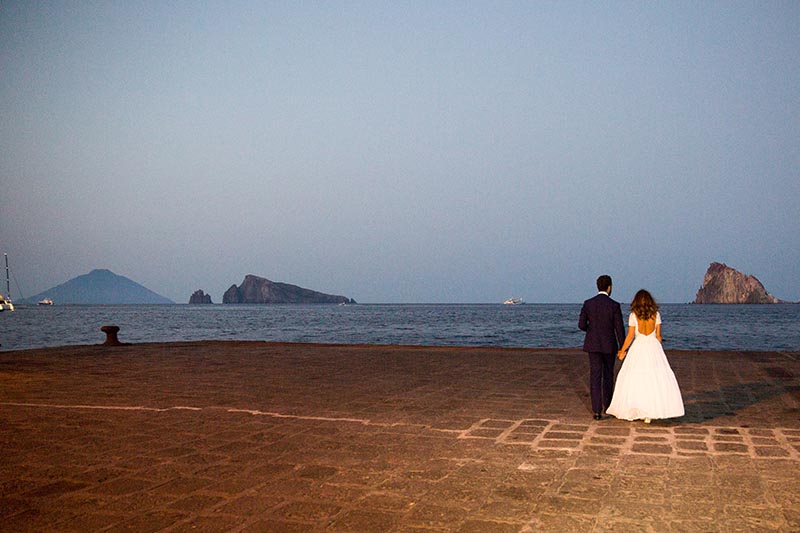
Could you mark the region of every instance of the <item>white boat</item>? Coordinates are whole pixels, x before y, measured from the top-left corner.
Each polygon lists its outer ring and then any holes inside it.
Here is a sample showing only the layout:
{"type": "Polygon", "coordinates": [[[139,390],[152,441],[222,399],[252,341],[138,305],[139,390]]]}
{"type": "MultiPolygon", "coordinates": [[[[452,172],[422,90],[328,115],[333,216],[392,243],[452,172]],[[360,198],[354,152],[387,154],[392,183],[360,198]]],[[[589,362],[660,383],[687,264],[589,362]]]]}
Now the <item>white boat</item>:
{"type": "Polygon", "coordinates": [[[0,311],[14,311],[14,307],[10,297],[10,287],[9,274],[8,259],[7,254],[4,254],[5,259],[6,275],[6,298],[0,293],[0,311]]]}
{"type": "Polygon", "coordinates": [[[506,299],[503,303],[506,305],[519,305],[524,304],[524,302],[521,298],[511,297],[513,298],[506,299]]]}
{"type": "Polygon", "coordinates": [[[45,298],[38,302],[38,305],[54,305],[54,301],[52,299],[48,298],[45,298]]]}

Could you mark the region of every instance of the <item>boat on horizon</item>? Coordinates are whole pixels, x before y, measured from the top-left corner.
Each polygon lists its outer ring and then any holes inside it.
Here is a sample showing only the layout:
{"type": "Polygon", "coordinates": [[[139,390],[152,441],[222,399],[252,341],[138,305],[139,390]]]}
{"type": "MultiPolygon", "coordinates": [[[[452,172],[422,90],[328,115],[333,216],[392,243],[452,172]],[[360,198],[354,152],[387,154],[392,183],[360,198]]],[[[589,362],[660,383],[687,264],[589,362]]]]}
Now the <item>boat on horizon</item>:
{"type": "Polygon", "coordinates": [[[38,305],[50,305],[50,306],[54,305],[54,301],[52,299],[48,298],[44,298],[38,302],[38,305]]]}
{"type": "Polygon", "coordinates": [[[14,306],[11,300],[10,295],[10,282],[9,275],[8,256],[4,252],[6,275],[6,298],[0,293],[0,311],[14,311],[14,306]]]}
{"type": "Polygon", "coordinates": [[[503,303],[506,305],[519,305],[524,304],[524,301],[520,298],[514,297],[506,299],[503,303]]]}

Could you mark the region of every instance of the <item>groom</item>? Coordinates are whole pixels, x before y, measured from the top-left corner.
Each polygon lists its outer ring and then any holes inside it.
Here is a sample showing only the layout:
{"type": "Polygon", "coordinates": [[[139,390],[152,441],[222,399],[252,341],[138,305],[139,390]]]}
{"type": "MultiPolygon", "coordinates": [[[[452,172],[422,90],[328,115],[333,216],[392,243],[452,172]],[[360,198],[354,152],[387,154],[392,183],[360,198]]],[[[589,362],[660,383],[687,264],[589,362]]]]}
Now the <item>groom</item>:
{"type": "Polygon", "coordinates": [[[624,341],[625,333],[620,304],[609,297],[612,291],[612,278],[607,275],[601,275],[597,280],[598,294],[584,302],[579,319],[579,329],[586,332],[583,350],[588,353],[590,366],[590,386],[592,409],[595,420],[600,420],[604,411],[610,404],[612,398],[614,383],[614,368],[618,349],[624,341]]]}

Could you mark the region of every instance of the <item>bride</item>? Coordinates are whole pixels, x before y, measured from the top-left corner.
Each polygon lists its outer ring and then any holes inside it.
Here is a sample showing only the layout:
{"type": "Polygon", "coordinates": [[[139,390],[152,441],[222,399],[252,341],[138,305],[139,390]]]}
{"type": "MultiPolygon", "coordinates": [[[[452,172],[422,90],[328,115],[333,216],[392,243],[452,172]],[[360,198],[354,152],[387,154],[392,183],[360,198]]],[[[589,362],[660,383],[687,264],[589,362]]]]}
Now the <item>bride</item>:
{"type": "Polygon", "coordinates": [[[606,412],[618,418],[631,421],[641,419],[647,424],[652,420],[684,416],[684,407],[679,386],[662,347],[661,318],[656,302],[648,291],[642,289],[637,292],[631,304],[631,313],[629,317],[629,331],[622,347],[618,353],[618,358],[625,361],[618,375],[611,403],[606,412]]]}

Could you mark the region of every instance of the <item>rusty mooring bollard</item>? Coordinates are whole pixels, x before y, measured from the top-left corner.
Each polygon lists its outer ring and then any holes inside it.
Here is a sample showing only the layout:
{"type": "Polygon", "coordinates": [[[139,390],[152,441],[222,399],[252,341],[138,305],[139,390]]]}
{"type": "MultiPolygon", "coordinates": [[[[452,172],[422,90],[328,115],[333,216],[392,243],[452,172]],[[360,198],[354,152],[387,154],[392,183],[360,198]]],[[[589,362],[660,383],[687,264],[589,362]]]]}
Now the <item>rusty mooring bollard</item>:
{"type": "Polygon", "coordinates": [[[119,340],[117,334],[121,328],[115,325],[107,325],[101,327],[100,330],[106,333],[106,339],[103,345],[106,346],[121,346],[122,344],[119,340]]]}

